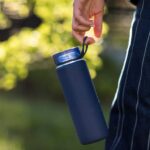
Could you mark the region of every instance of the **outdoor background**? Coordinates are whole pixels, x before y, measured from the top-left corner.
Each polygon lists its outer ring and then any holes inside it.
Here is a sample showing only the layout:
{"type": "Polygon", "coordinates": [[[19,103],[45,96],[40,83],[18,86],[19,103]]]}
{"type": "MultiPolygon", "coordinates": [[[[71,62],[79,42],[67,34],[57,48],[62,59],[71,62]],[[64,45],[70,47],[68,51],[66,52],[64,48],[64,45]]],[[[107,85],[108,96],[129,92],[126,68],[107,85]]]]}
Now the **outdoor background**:
{"type": "MultiPolygon", "coordinates": [[[[104,141],[101,141],[94,144],[84,146],[80,144],[75,132],[71,118],[61,90],[58,81],[55,70],[55,66],[51,57],[54,53],[79,45],[71,35],[72,0],[0,0],[0,150],[103,150],[104,145],[104,141]]],[[[87,60],[88,66],[104,111],[105,117],[108,122],[111,103],[113,99],[117,86],[118,79],[125,55],[128,41],[129,28],[131,23],[134,7],[124,0],[110,0],[105,10],[103,29],[103,44],[96,44],[90,47],[85,59],[87,60]]]]}

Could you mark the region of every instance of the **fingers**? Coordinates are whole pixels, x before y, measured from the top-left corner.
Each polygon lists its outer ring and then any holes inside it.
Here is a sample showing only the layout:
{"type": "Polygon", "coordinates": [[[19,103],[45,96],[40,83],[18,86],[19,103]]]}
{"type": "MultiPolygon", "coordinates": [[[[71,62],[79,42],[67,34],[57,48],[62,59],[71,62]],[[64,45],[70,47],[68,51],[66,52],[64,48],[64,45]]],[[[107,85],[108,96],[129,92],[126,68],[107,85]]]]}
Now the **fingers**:
{"type": "Polygon", "coordinates": [[[73,30],[72,29],[72,34],[82,45],[84,35],[81,35],[80,33],[73,30]]]}
{"type": "Polygon", "coordinates": [[[99,38],[101,36],[102,32],[102,27],[103,17],[103,13],[101,10],[98,14],[94,15],[94,33],[97,38],[99,38]]]}
{"type": "MultiPolygon", "coordinates": [[[[92,16],[94,16],[94,22],[93,24],[93,20],[90,20],[89,17],[89,13],[90,13],[89,9],[91,4],[89,0],[89,3],[85,1],[80,1],[80,4],[78,0],[75,1],[74,2],[74,7],[72,26],[72,35],[81,43],[83,42],[83,38],[86,32],[86,31],[90,30],[90,29],[93,25],[94,24],[94,33],[96,37],[100,37],[101,36],[102,26],[102,16],[103,16],[102,12],[101,12],[92,16]],[[88,9],[85,9],[85,4],[88,9]],[[85,11],[86,10],[88,11],[85,11]]],[[[93,38],[91,37],[86,40],[87,45],[88,44],[91,44],[95,42],[93,38]]]]}
{"type": "Polygon", "coordinates": [[[80,32],[87,31],[91,28],[89,27],[79,25],[73,25],[72,29],[75,31],[80,32]]]}
{"type": "Polygon", "coordinates": [[[95,41],[92,37],[88,37],[85,43],[86,44],[90,45],[91,44],[95,43],[95,41]]]}
{"type": "Polygon", "coordinates": [[[94,23],[92,21],[88,20],[86,20],[82,15],[81,17],[80,13],[76,12],[75,13],[74,17],[77,23],[80,24],[84,25],[85,26],[90,26],[94,23]]]}
{"type": "Polygon", "coordinates": [[[73,18],[72,26],[72,30],[73,30],[77,32],[85,32],[89,30],[90,28],[90,26],[86,26],[81,24],[77,24],[77,23],[73,18]]]}
{"type": "MultiPolygon", "coordinates": [[[[82,44],[83,43],[83,39],[85,34],[85,32],[82,32],[80,33],[73,30],[72,33],[73,36],[82,44]]],[[[88,37],[85,43],[86,44],[92,44],[96,41],[91,37],[88,37]]]]}
{"type": "Polygon", "coordinates": [[[84,26],[91,26],[92,22],[84,17],[83,16],[81,10],[82,9],[81,6],[80,7],[78,3],[74,3],[74,8],[73,17],[77,24],[80,24],[84,26]]]}
{"type": "MultiPolygon", "coordinates": [[[[83,43],[83,39],[86,31],[87,31],[92,27],[90,26],[86,24],[87,25],[83,24],[85,25],[81,24],[78,24],[74,18],[73,17],[72,26],[72,35],[82,44],[83,43]]],[[[86,40],[86,44],[92,44],[93,43],[93,39],[89,38],[86,40]]]]}

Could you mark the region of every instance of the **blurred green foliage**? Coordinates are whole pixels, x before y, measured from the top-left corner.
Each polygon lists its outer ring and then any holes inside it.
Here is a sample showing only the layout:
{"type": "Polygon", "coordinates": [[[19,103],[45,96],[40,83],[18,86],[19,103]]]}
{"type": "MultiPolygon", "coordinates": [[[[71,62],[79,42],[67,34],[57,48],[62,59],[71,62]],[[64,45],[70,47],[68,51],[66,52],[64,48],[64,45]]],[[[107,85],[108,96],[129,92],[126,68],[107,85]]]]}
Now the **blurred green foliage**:
{"type": "MultiPolygon", "coordinates": [[[[52,54],[77,45],[77,42],[72,38],[71,31],[72,4],[72,0],[59,0],[55,1],[51,0],[1,0],[0,3],[1,7],[0,16],[0,29],[14,28],[12,29],[12,33],[8,39],[0,43],[0,89],[4,89],[9,90],[15,87],[17,80],[26,78],[31,67],[35,63],[50,57],[52,54]],[[15,29],[18,27],[13,27],[12,22],[13,18],[17,20],[24,18],[28,18],[32,14],[34,14],[42,20],[39,26],[35,28],[25,27],[19,29],[15,29]]],[[[96,77],[96,69],[102,65],[102,62],[99,56],[103,47],[99,45],[92,45],[86,56],[87,61],[89,66],[92,77],[96,77]]],[[[103,36],[107,34],[108,27],[104,22],[103,31],[103,36]]]]}
{"type": "MultiPolygon", "coordinates": [[[[43,102],[29,102],[24,98],[18,97],[18,98],[11,96],[0,96],[0,118],[1,122],[0,127],[0,150],[91,150],[104,149],[104,141],[98,142],[94,144],[86,145],[81,145],[77,136],[68,112],[65,105],[61,103],[47,102],[41,103],[43,102]]],[[[106,107],[103,109],[107,112],[108,108],[106,107]]],[[[108,119],[108,113],[104,114],[108,119]]],[[[27,99],[31,101],[31,99],[27,99]]]]}

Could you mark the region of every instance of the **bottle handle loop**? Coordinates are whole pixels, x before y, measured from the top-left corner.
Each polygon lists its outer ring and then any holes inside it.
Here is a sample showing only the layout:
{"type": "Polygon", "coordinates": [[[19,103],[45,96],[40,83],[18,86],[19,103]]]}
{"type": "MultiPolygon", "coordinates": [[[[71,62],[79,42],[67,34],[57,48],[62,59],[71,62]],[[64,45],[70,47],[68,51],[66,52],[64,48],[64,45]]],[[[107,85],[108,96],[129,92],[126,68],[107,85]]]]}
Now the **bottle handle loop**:
{"type": "Polygon", "coordinates": [[[88,44],[85,43],[88,37],[89,36],[85,36],[83,39],[83,41],[81,53],[80,58],[83,58],[84,56],[87,52],[88,48],[88,44]]]}

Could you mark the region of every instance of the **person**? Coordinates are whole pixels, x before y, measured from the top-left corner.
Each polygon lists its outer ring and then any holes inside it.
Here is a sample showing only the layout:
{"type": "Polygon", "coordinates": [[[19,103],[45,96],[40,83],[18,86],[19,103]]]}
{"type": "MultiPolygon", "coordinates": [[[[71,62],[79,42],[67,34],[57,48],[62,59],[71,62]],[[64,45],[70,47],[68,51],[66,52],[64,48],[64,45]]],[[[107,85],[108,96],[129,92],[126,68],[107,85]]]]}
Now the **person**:
{"type": "MultiPolygon", "coordinates": [[[[130,34],[128,46],[124,63],[120,75],[116,92],[112,103],[109,122],[109,131],[108,136],[105,143],[105,150],[150,150],[150,0],[132,0],[133,3],[137,5],[134,15],[130,31],[130,34]]],[[[81,43],[86,32],[94,25],[94,33],[96,37],[101,37],[104,5],[104,0],[74,0],[73,10],[72,29],[72,33],[75,38],[81,43]],[[91,17],[93,17],[94,21],[90,20],[91,17]]],[[[94,43],[94,39],[91,37],[88,39],[86,44],[90,44],[94,43]]]]}

